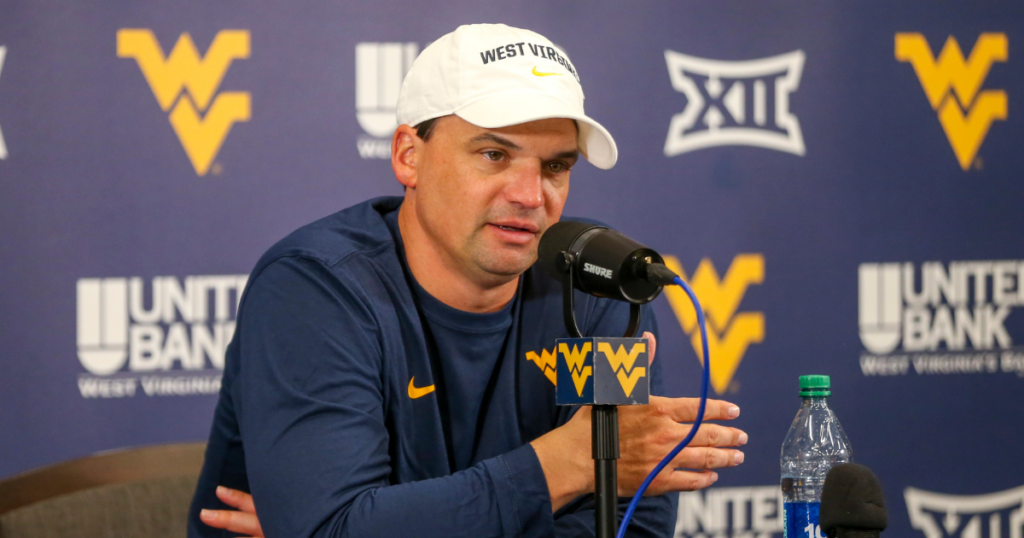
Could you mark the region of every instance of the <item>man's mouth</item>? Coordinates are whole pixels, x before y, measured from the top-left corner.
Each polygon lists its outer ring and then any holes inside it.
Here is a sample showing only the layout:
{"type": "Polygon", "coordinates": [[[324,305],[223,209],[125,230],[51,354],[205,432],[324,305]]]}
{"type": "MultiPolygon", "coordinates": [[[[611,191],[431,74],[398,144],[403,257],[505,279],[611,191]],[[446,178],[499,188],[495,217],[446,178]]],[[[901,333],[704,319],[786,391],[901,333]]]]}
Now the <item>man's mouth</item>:
{"type": "Polygon", "coordinates": [[[502,219],[495,221],[491,221],[490,224],[504,231],[529,233],[532,234],[537,234],[539,231],[539,226],[530,220],[524,219],[502,219]]]}
{"type": "Polygon", "coordinates": [[[499,235],[503,241],[513,244],[518,244],[525,245],[535,241],[539,233],[538,226],[531,222],[521,221],[505,221],[500,223],[496,222],[489,223],[499,235]]]}

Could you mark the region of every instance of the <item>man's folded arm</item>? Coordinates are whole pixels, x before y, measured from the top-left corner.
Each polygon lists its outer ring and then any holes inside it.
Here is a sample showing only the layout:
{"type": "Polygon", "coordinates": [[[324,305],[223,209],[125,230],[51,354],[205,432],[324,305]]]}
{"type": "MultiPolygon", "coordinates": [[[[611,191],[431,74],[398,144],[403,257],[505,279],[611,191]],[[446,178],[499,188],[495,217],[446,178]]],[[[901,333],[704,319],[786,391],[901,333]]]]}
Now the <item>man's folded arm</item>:
{"type": "Polygon", "coordinates": [[[554,532],[551,507],[543,472],[530,444],[448,476],[403,484],[390,485],[389,435],[385,419],[384,358],[381,351],[379,328],[361,286],[341,281],[338,273],[316,260],[295,257],[277,259],[251,280],[238,319],[241,366],[232,393],[238,415],[250,488],[266,536],[391,536],[448,537],[549,536],[554,532]]]}

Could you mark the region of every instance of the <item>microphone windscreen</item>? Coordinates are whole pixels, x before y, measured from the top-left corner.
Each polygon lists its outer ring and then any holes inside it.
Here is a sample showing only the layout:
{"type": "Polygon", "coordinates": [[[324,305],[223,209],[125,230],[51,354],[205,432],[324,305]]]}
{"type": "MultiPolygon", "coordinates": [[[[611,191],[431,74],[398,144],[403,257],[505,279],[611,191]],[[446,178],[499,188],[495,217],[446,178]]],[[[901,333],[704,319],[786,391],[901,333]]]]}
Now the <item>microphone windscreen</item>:
{"type": "Polygon", "coordinates": [[[549,227],[542,236],[538,248],[538,262],[542,271],[555,278],[560,278],[560,273],[557,262],[560,253],[569,249],[575,239],[587,230],[593,228],[604,228],[598,225],[576,221],[569,221],[563,220],[549,227]]]}
{"type": "Polygon", "coordinates": [[[878,531],[884,530],[887,525],[887,514],[882,487],[876,475],[868,468],[862,465],[851,463],[844,463],[834,467],[828,472],[823,488],[821,499],[819,520],[821,531],[828,536],[835,536],[835,529],[839,528],[878,531]]]}

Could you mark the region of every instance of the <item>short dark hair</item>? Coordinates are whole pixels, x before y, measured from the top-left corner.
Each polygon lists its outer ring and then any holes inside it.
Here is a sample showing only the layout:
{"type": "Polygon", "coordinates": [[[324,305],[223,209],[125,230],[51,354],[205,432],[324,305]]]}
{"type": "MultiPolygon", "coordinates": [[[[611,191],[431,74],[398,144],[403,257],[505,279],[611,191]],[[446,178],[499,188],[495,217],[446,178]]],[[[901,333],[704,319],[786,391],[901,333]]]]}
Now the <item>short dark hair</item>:
{"type": "Polygon", "coordinates": [[[434,129],[436,122],[439,118],[432,118],[415,125],[416,135],[424,141],[428,141],[434,129]]]}

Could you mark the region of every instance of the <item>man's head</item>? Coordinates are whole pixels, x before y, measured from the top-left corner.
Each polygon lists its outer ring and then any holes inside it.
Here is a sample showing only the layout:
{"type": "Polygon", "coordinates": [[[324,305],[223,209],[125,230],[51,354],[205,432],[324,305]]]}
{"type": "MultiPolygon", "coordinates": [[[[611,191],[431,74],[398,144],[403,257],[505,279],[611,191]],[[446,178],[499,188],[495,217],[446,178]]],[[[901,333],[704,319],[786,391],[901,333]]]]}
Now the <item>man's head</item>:
{"type": "Polygon", "coordinates": [[[568,193],[569,171],[581,153],[602,169],[612,167],[618,155],[614,142],[604,128],[583,113],[583,95],[574,66],[563,53],[539,34],[502,25],[465,25],[428,46],[414,63],[403,84],[398,103],[399,126],[393,138],[392,163],[399,181],[407,188],[403,212],[408,213],[403,230],[407,250],[436,259],[444,269],[462,275],[482,286],[501,285],[515,278],[535,262],[540,235],[559,219],[568,193]]]}
{"type": "Polygon", "coordinates": [[[534,263],[541,234],[559,219],[568,193],[570,169],[578,160],[577,129],[573,120],[559,118],[540,120],[501,128],[487,129],[476,126],[455,115],[438,118],[428,141],[420,139],[411,127],[402,125],[395,135],[393,164],[399,181],[407,187],[406,202],[414,212],[416,224],[434,252],[448,267],[485,284],[499,284],[517,276],[534,263]]]}

